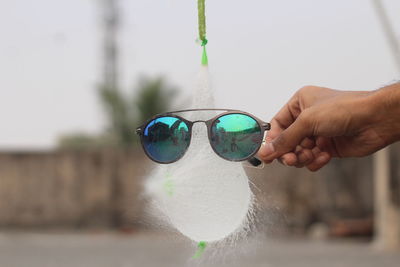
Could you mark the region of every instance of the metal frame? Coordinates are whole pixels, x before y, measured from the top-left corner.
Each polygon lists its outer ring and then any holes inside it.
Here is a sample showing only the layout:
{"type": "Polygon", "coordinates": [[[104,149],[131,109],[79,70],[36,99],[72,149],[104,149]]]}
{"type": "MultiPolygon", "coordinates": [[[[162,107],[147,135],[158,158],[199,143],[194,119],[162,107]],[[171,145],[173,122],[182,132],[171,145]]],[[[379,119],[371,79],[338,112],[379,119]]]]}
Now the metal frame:
{"type": "Polygon", "coordinates": [[[211,140],[211,131],[213,123],[219,118],[226,115],[233,114],[241,114],[246,115],[254,119],[258,124],[262,132],[261,135],[260,145],[261,147],[263,137],[266,130],[267,132],[271,127],[270,123],[265,122],[261,120],[255,116],[249,113],[243,111],[232,109],[186,109],[184,110],[180,110],[167,112],[155,115],[149,119],[143,124],[141,126],[137,127],[136,132],[140,137],[142,147],[146,155],[152,160],[158,163],[163,164],[169,164],[177,161],[185,155],[187,150],[190,146],[191,141],[192,137],[192,129],[194,124],[200,122],[205,122],[207,129],[207,133],[210,145],[213,150],[217,155],[226,160],[238,162],[248,160],[253,166],[257,166],[261,164],[261,162],[253,156],[258,152],[259,148],[255,150],[252,154],[245,158],[241,159],[230,159],[225,157],[217,152],[213,146],[211,140]],[[147,127],[149,123],[158,118],[166,116],[178,118],[184,122],[188,126],[189,134],[189,144],[184,153],[178,158],[172,161],[168,162],[161,162],[151,157],[147,151],[144,145],[142,135],[143,137],[143,130],[147,127]],[[208,120],[200,120],[190,121],[182,117],[174,114],[178,113],[193,112],[196,111],[226,111],[222,113],[215,116],[208,120]]]}

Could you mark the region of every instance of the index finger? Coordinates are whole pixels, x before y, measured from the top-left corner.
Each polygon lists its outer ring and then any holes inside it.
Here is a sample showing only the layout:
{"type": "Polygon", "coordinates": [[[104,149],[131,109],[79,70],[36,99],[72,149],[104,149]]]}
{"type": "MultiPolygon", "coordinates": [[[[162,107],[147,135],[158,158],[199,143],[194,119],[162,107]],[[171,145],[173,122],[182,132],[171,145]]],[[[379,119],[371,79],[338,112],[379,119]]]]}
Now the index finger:
{"type": "Polygon", "coordinates": [[[281,132],[290,126],[296,119],[300,113],[300,109],[298,101],[297,92],[279,111],[273,118],[271,121],[271,129],[267,134],[267,139],[272,140],[279,136],[281,132]]]}

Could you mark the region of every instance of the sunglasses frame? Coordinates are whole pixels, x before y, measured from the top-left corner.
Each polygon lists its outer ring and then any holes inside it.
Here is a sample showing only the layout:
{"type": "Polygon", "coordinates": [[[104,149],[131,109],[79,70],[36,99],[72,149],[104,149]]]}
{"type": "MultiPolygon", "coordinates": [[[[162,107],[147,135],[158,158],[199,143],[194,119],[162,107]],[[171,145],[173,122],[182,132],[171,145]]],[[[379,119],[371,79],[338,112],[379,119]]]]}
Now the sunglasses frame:
{"type": "Polygon", "coordinates": [[[245,158],[241,159],[232,159],[226,158],[218,153],[212,144],[211,136],[212,126],[215,121],[219,118],[231,114],[240,114],[248,116],[255,120],[260,127],[261,131],[262,139],[260,145],[261,146],[265,132],[271,129],[271,124],[263,121],[251,114],[240,110],[230,109],[208,109],[189,109],[173,111],[157,114],[152,117],[140,126],[136,128],[136,132],[139,136],[141,141],[141,145],[145,153],[151,160],[160,164],[170,164],[175,162],[181,159],[185,155],[187,151],[190,146],[192,138],[192,129],[194,124],[200,122],[206,123],[207,130],[207,134],[209,141],[211,147],[216,154],[220,157],[224,159],[229,161],[238,162],[248,160],[254,167],[262,163],[254,156],[259,150],[254,151],[252,154],[245,158]],[[172,117],[177,118],[185,122],[188,127],[189,135],[189,144],[182,155],[176,159],[172,161],[164,162],[159,161],[153,158],[147,151],[144,144],[143,138],[143,132],[150,122],[161,117],[172,117]],[[175,114],[178,113],[194,112],[195,111],[226,111],[222,113],[215,116],[208,120],[200,120],[190,121],[180,116],[175,114]]]}

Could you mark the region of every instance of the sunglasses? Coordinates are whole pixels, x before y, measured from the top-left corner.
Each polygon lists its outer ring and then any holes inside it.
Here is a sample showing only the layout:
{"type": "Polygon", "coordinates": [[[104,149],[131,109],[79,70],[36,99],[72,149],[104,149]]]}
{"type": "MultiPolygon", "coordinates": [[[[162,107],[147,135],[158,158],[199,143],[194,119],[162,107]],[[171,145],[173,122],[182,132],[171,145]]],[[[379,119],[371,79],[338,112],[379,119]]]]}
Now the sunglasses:
{"type": "Polygon", "coordinates": [[[262,121],[251,114],[242,111],[229,109],[189,109],[185,110],[174,111],[156,115],[135,130],[140,137],[141,143],[145,153],[152,160],[158,163],[167,164],[175,162],[182,158],[190,145],[193,125],[198,122],[206,123],[209,142],[215,153],[222,158],[231,161],[243,161],[247,160],[254,166],[260,165],[261,161],[254,157],[262,144],[265,131],[270,130],[270,124],[262,121]],[[190,121],[177,115],[179,113],[193,112],[196,111],[224,111],[224,112],[208,120],[200,120],[190,121]]]}

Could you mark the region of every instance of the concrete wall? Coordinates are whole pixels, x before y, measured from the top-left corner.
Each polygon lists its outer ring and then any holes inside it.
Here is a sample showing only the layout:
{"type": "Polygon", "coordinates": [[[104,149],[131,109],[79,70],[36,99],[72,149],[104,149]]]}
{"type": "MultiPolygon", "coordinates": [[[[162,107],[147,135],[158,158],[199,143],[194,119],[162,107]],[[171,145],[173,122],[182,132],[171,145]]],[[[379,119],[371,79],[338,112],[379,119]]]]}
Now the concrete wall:
{"type": "Polygon", "coordinates": [[[141,188],[141,182],[148,163],[139,151],[125,151],[108,150],[108,151],[60,152],[0,153],[0,227],[74,227],[97,226],[103,227],[128,225],[135,221],[131,218],[140,214],[141,205],[138,198],[141,188]]]}
{"type": "MultiPolygon", "coordinates": [[[[18,153],[14,152],[0,153],[0,228],[63,227],[121,227],[134,225],[149,226],[147,218],[143,212],[144,201],[141,197],[143,179],[154,165],[143,154],[141,150],[105,150],[101,151],[67,151],[18,153]]],[[[260,210],[259,216],[265,216],[264,224],[272,223],[275,229],[280,226],[303,232],[316,223],[322,222],[328,225],[335,225],[335,221],[350,219],[361,219],[361,224],[354,224],[357,229],[366,222],[368,227],[362,234],[373,231],[371,225],[374,212],[373,194],[374,190],[372,157],[357,159],[348,159],[334,160],[319,172],[312,173],[305,169],[288,168],[279,164],[267,165],[263,170],[253,169],[247,170],[252,181],[260,210]]],[[[400,143],[392,151],[392,198],[394,203],[398,203],[400,188],[400,174],[398,161],[400,157],[400,143]]]]}

